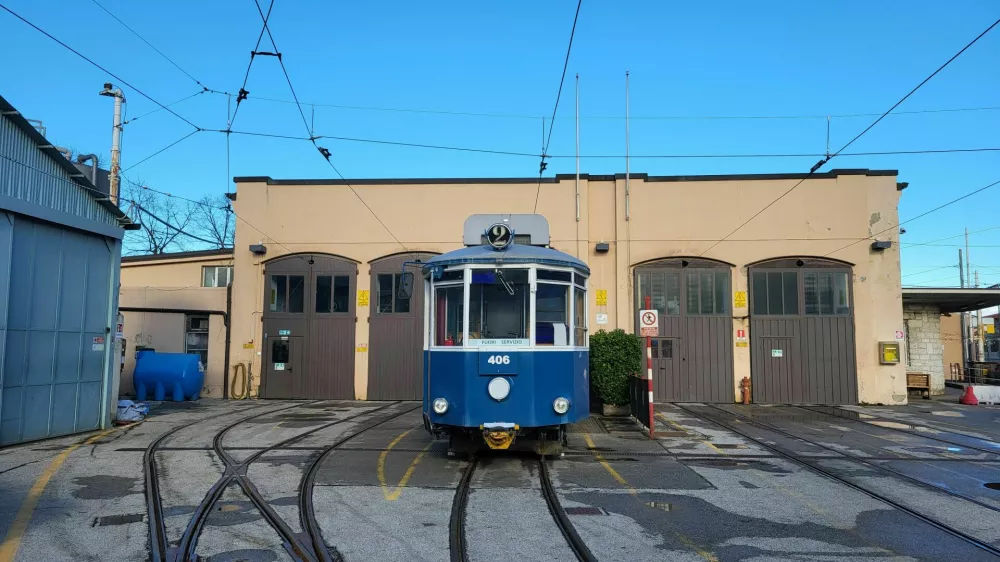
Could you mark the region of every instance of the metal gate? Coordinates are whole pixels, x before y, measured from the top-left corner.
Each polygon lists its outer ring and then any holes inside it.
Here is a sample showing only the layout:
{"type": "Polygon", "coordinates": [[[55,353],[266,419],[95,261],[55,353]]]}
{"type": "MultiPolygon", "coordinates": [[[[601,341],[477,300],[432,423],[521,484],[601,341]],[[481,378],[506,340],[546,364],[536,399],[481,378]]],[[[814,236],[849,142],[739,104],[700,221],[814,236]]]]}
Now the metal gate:
{"type": "Polygon", "coordinates": [[[651,297],[651,304],[659,313],[659,337],[653,340],[652,353],[654,373],[654,397],[656,401],[730,403],[734,401],[733,362],[733,329],[730,305],[730,283],[731,267],[727,264],[699,259],[668,259],[638,266],[635,272],[636,310],[642,309],[646,296],[651,297]]]}
{"type": "Polygon", "coordinates": [[[109,298],[112,270],[112,244],[106,239],[8,213],[0,213],[0,306],[0,353],[0,375],[2,382],[0,413],[0,445],[96,429],[100,426],[106,358],[113,334],[109,333],[109,298]]]}
{"type": "Polygon", "coordinates": [[[267,263],[265,267],[263,376],[261,395],[266,398],[354,399],[354,368],[356,316],[355,299],[357,268],[355,263],[335,256],[316,254],[286,256],[267,263]]]}
{"type": "Polygon", "coordinates": [[[368,400],[418,400],[422,398],[423,342],[424,317],[423,312],[423,276],[411,267],[415,274],[412,298],[408,300],[395,299],[404,261],[424,261],[434,254],[407,254],[379,259],[371,264],[371,301],[369,347],[368,400]]]}
{"type": "Polygon", "coordinates": [[[754,402],[786,404],[853,404],[857,402],[855,344],[850,266],[841,263],[811,258],[807,259],[784,259],[755,265],[750,268],[751,344],[751,371],[754,402]]]}

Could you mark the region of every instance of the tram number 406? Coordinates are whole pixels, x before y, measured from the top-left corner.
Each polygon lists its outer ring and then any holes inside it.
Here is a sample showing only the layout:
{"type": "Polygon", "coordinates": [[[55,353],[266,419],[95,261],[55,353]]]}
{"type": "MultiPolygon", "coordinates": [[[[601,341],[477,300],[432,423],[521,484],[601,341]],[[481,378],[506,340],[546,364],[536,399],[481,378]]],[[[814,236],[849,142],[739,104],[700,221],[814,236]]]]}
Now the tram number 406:
{"type": "Polygon", "coordinates": [[[487,363],[493,365],[508,365],[511,363],[511,359],[509,355],[492,355],[487,359],[487,363]]]}

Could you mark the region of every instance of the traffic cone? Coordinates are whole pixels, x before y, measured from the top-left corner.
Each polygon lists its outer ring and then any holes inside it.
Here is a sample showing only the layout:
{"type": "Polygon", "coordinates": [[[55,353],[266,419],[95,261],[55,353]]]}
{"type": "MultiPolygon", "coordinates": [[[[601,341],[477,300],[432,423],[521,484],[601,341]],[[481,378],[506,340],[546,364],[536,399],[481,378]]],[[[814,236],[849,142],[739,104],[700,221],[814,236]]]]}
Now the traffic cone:
{"type": "Polygon", "coordinates": [[[973,391],[973,386],[968,384],[965,388],[965,392],[959,400],[959,403],[965,405],[979,405],[979,400],[975,395],[973,391]]]}

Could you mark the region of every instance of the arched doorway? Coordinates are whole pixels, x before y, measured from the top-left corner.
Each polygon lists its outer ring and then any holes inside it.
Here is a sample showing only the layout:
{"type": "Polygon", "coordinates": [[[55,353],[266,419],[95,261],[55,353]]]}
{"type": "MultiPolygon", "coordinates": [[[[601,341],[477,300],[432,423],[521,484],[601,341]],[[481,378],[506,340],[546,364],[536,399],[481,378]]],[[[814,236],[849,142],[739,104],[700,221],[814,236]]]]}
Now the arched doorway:
{"type": "Polygon", "coordinates": [[[414,284],[412,298],[408,300],[396,299],[396,293],[404,262],[425,261],[435,254],[410,252],[381,258],[372,262],[370,271],[371,283],[368,384],[368,400],[418,400],[422,398],[424,307],[423,277],[416,268],[409,266],[408,270],[414,272],[414,284]]]}
{"type": "Polygon", "coordinates": [[[857,387],[851,265],[831,260],[804,257],[778,259],[751,265],[749,269],[752,395],[754,402],[789,404],[854,404],[857,400],[857,387]]]}
{"type": "Polygon", "coordinates": [[[659,337],[652,340],[652,353],[654,374],[654,397],[655,401],[730,403],[734,401],[733,362],[733,326],[731,306],[731,265],[710,260],[690,258],[672,258],[641,264],[635,268],[635,310],[643,308],[646,296],[650,297],[652,307],[659,311],[659,337]]]}
{"type": "Polygon", "coordinates": [[[355,300],[357,269],[356,263],[336,256],[321,254],[298,254],[275,259],[265,264],[265,282],[263,316],[264,337],[261,397],[269,398],[354,399],[354,353],[356,321],[355,300]]]}

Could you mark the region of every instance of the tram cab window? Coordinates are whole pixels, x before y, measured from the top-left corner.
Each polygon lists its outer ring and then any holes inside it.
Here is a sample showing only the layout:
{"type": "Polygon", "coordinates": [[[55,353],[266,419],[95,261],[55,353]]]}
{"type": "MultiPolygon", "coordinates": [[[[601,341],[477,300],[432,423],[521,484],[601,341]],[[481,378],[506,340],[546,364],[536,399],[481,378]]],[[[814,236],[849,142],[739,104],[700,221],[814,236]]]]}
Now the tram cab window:
{"type": "Polygon", "coordinates": [[[550,284],[539,281],[536,294],[536,344],[542,346],[569,346],[569,327],[570,289],[569,285],[550,284]]]}
{"type": "Polygon", "coordinates": [[[491,340],[495,339],[518,340],[530,338],[529,319],[529,294],[528,271],[524,269],[497,269],[490,270],[473,270],[470,289],[469,334],[470,343],[480,340],[491,340]]]}
{"type": "Polygon", "coordinates": [[[463,328],[463,307],[464,287],[460,285],[452,285],[435,288],[434,345],[441,346],[462,346],[463,328]]]}

